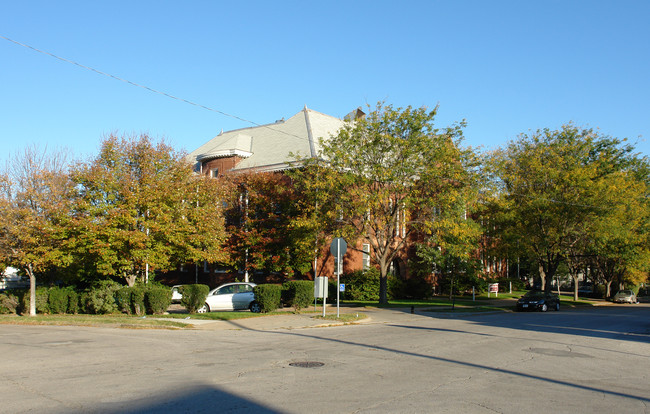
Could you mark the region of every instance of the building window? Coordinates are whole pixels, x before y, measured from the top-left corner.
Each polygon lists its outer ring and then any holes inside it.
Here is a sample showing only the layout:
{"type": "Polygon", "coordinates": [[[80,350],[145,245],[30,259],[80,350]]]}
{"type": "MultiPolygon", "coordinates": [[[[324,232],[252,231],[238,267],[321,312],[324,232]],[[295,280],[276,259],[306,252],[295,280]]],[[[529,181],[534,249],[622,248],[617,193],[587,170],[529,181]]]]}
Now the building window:
{"type": "Polygon", "coordinates": [[[369,269],[370,265],[370,244],[363,244],[362,249],[362,265],[363,270],[365,270],[369,269]]]}
{"type": "Polygon", "coordinates": [[[219,173],[219,169],[217,168],[211,170],[211,177],[213,178],[217,178],[219,173]]]}
{"type": "Polygon", "coordinates": [[[204,261],[203,266],[203,272],[206,273],[210,273],[210,269],[209,265],[207,261],[204,261]]]}

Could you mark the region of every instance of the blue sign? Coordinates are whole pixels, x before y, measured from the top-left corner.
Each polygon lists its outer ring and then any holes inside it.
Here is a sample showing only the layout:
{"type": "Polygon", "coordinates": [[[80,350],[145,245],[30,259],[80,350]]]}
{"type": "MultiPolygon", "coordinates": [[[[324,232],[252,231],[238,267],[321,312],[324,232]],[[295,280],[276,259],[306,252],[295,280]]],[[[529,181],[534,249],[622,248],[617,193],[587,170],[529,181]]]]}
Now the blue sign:
{"type": "Polygon", "coordinates": [[[345,284],[340,284],[340,292],[345,292],[345,284]]]}

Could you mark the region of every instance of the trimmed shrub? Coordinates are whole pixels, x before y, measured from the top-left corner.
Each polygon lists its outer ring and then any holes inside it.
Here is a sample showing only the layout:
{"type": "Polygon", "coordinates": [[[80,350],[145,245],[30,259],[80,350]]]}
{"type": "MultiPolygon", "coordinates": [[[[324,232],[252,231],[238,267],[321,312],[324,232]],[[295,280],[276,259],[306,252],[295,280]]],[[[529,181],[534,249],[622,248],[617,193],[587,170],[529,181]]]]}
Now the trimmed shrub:
{"type": "Polygon", "coordinates": [[[121,288],[121,285],[113,281],[106,280],[98,283],[92,288],[84,293],[82,296],[82,301],[85,311],[90,314],[108,314],[118,312],[118,307],[115,298],[115,292],[121,288]]]}
{"type": "Polygon", "coordinates": [[[145,302],[148,313],[153,314],[162,314],[166,312],[171,303],[171,291],[168,287],[162,286],[152,286],[145,290],[145,302]]]}
{"type": "Polygon", "coordinates": [[[55,287],[48,290],[48,307],[50,312],[54,314],[63,314],[67,312],[68,308],[68,304],[69,298],[68,293],[68,289],[59,287],[55,287]]]}
{"type": "Polygon", "coordinates": [[[78,312],[78,307],[79,295],[72,286],[63,288],[59,287],[50,288],[48,292],[48,304],[49,312],[56,314],[65,314],[63,313],[73,314],[78,312]]]}
{"type": "Polygon", "coordinates": [[[20,301],[18,297],[8,292],[0,293],[0,314],[16,314],[19,307],[20,301]]]}
{"type": "Polygon", "coordinates": [[[281,296],[282,286],[278,285],[266,284],[258,285],[253,288],[255,296],[255,300],[260,304],[262,314],[265,313],[276,310],[282,306],[281,301],[281,296]]]}
{"type": "Polygon", "coordinates": [[[16,314],[24,314],[29,312],[29,289],[13,289],[9,292],[15,296],[18,302],[16,309],[16,314]],[[24,297],[27,296],[27,298],[24,297]]]}
{"type": "Polygon", "coordinates": [[[146,290],[142,285],[138,285],[130,288],[131,294],[130,299],[131,309],[131,313],[135,315],[141,316],[146,314],[146,310],[145,295],[146,290]]]}
{"type": "Polygon", "coordinates": [[[207,285],[199,284],[193,284],[189,285],[184,285],[182,288],[182,294],[181,303],[186,309],[190,313],[194,313],[204,304],[210,289],[207,285]]]}
{"type": "Polygon", "coordinates": [[[73,287],[69,287],[67,288],[68,298],[68,306],[67,313],[70,314],[74,314],[78,313],[79,309],[79,294],[73,287]]]}
{"type": "Polygon", "coordinates": [[[284,283],[282,287],[282,292],[285,297],[283,301],[289,305],[294,307],[296,311],[307,307],[314,302],[314,281],[302,280],[300,281],[289,281],[284,283]]]}
{"type": "Polygon", "coordinates": [[[119,311],[130,315],[132,313],[131,298],[131,288],[127,287],[122,287],[124,288],[118,289],[115,293],[115,300],[119,311]]]}
{"type": "MultiPolygon", "coordinates": [[[[342,275],[340,278],[340,282],[345,284],[345,291],[342,298],[347,300],[364,301],[379,301],[380,275],[377,269],[372,268],[365,271],[355,271],[351,273],[342,275]]],[[[334,280],[334,292],[327,292],[334,295],[329,297],[331,298],[336,299],[336,280],[334,280]]]]}

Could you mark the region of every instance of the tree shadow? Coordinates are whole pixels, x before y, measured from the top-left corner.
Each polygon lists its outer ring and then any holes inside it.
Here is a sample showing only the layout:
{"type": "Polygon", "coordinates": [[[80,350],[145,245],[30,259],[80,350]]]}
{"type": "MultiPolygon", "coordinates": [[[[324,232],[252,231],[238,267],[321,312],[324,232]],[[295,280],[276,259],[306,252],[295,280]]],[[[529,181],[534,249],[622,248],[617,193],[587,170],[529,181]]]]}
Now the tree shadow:
{"type": "Polygon", "coordinates": [[[211,413],[215,412],[244,413],[254,412],[264,414],[275,414],[281,412],[245,398],[240,397],[208,385],[196,385],[198,386],[163,393],[142,399],[103,404],[92,407],[86,407],[79,413],[88,411],[110,413],[144,414],[165,413],[211,413]]]}
{"type": "MultiPolygon", "coordinates": [[[[540,376],[529,373],[464,361],[457,360],[431,355],[391,348],[383,346],[357,342],[343,339],[325,337],[314,334],[309,334],[293,331],[267,331],[255,329],[241,325],[234,321],[229,321],[234,325],[244,329],[274,335],[286,335],[296,337],[301,337],[331,342],[336,344],[373,349],[415,358],[419,358],[495,372],[518,378],[525,378],[535,380],[543,383],[559,385],[583,391],[587,391],[638,400],[648,403],[650,398],[643,396],[624,393],[540,376]]],[[[570,327],[555,325],[545,322],[541,322],[537,317],[528,322],[513,324],[493,319],[484,320],[476,316],[464,318],[469,319],[479,324],[515,329],[554,333],[570,334],[637,341],[650,343],[650,334],[646,333],[632,334],[622,331],[604,331],[596,328],[570,327]]],[[[483,336],[499,336],[486,333],[480,333],[461,330],[447,329],[406,325],[402,324],[388,323],[387,326],[413,330],[436,332],[440,331],[483,336]]],[[[645,358],[649,355],[608,350],[605,351],[618,352],[645,358]]],[[[527,314],[503,314],[511,319],[517,319],[519,315],[525,316],[527,314]]],[[[509,335],[508,339],[517,339],[509,335]]],[[[524,337],[520,339],[530,339],[524,337]]]]}
{"type": "MultiPolygon", "coordinates": [[[[560,313],[572,315],[570,322],[563,318],[563,323],[557,323],[556,311],[540,312],[513,312],[501,312],[495,309],[495,312],[457,312],[450,310],[446,312],[429,311],[420,309],[416,310],[417,315],[429,317],[433,319],[460,319],[483,325],[525,331],[567,334],[589,337],[613,339],[626,341],[650,343],[650,325],[647,321],[650,315],[650,309],[645,306],[630,305],[626,307],[612,306],[579,307],[570,309],[563,308],[560,313]],[[632,330],[629,323],[617,325],[610,325],[609,329],[603,329],[602,320],[598,317],[606,317],[637,318],[639,322],[632,330]],[[588,313],[580,313],[581,310],[588,310],[588,313]],[[502,317],[495,317],[496,312],[502,317]]],[[[397,308],[393,311],[408,313],[412,313],[409,309],[397,308]]]]}

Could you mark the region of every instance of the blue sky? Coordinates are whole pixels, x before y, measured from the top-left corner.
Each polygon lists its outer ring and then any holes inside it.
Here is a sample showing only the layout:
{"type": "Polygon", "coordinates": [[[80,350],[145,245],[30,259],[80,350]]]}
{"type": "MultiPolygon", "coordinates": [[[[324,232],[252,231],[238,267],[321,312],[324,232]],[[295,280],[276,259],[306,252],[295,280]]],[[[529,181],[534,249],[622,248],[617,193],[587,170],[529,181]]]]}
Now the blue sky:
{"type": "MultiPolygon", "coordinates": [[[[650,156],[650,0],[522,1],[476,0],[444,1],[182,1],[108,0],[85,1],[0,1],[0,35],[96,69],[260,124],[292,116],[305,106],[340,118],[356,107],[383,101],[398,106],[440,106],[438,122],[441,127],[466,119],[465,144],[488,150],[502,145],[519,134],[546,127],[555,129],[568,122],[599,129],[604,134],[632,140],[642,154],[650,156]]],[[[96,156],[102,138],[108,134],[147,134],[165,139],[176,148],[191,151],[223,130],[247,127],[248,123],[147,91],[0,39],[0,160],[30,144],[70,148],[76,157],[96,156]]]]}

